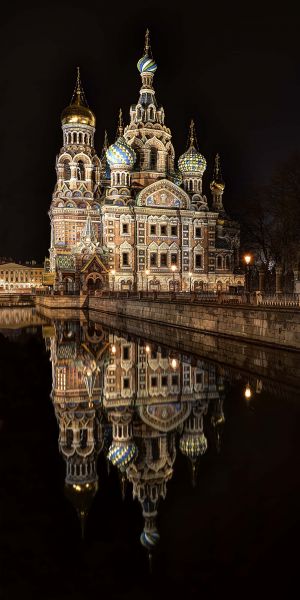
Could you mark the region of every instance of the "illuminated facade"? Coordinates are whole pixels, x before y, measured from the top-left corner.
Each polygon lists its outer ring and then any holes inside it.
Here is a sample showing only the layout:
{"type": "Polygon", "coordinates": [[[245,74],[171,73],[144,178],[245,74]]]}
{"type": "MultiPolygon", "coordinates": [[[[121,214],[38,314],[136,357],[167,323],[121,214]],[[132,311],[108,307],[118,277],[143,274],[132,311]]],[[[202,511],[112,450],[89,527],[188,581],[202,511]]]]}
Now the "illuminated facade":
{"type": "Polygon", "coordinates": [[[171,132],[165,123],[165,109],[158,104],[153,86],[153,79],[157,66],[153,59],[147,31],[143,57],[137,63],[142,82],[138,102],[130,107],[130,122],[125,128],[120,110],[117,140],[109,147],[106,136],[100,160],[94,148],[95,116],[88,107],[78,73],[76,86],[70,105],[62,112],[63,146],[56,161],[57,181],[50,210],[51,228],[50,269],[55,275],[55,285],[57,289],[83,291],[109,288],[115,290],[183,290],[226,290],[232,285],[243,285],[243,277],[239,272],[239,226],[226,215],[222,199],[225,186],[222,176],[219,156],[216,156],[210,188],[212,196],[210,203],[202,190],[202,181],[207,162],[198,149],[194,123],[191,124],[187,151],[179,158],[177,169],[171,132]]]}
{"type": "Polygon", "coordinates": [[[23,265],[15,263],[4,263],[0,265],[0,290],[10,291],[28,291],[33,289],[31,288],[40,288],[43,284],[43,268],[32,265],[23,265]]]}
{"type": "Polygon", "coordinates": [[[159,501],[167,496],[167,483],[173,475],[174,462],[178,448],[189,459],[187,466],[190,470],[193,485],[195,485],[197,464],[207,449],[204,418],[209,419],[208,426],[216,433],[213,437],[218,448],[220,439],[219,433],[224,423],[223,405],[224,393],[224,383],[218,367],[175,353],[164,347],[109,332],[98,325],[68,321],[55,321],[51,331],[46,332],[46,340],[51,353],[52,371],[52,399],[59,427],[59,447],[66,463],[65,489],[67,496],[76,508],[83,528],[91,503],[98,489],[97,461],[99,453],[103,452],[109,462],[119,470],[121,489],[123,495],[126,482],[132,485],[133,497],[139,499],[144,519],[144,527],[139,541],[151,552],[160,539],[156,523],[159,501]]]}

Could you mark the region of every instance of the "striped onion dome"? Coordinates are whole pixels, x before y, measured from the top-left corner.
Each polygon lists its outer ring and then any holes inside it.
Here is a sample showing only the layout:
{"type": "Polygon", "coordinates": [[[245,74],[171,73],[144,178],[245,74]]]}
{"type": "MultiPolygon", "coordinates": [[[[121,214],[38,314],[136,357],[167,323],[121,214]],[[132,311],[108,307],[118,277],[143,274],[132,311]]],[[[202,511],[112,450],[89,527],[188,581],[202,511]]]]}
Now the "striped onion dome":
{"type": "Polygon", "coordinates": [[[124,469],[134,460],[137,455],[137,449],[136,444],[132,441],[128,441],[130,442],[122,443],[112,442],[108,452],[107,456],[111,463],[119,468],[124,469]]]}
{"type": "Polygon", "coordinates": [[[154,60],[154,59],[149,56],[146,54],[137,62],[137,67],[140,73],[154,73],[157,69],[157,65],[154,60]]]}
{"type": "Polygon", "coordinates": [[[147,531],[144,529],[141,534],[140,537],[140,541],[143,546],[148,550],[150,551],[159,543],[160,539],[160,535],[157,530],[147,531]]]}
{"type": "Polygon", "coordinates": [[[179,444],[181,452],[188,457],[192,459],[195,459],[205,453],[207,449],[207,440],[203,432],[201,433],[184,433],[181,439],[179,444]]]}
{"type": "Polygon", "coordinates": [[[126,166],[132,168],[136,160],[136,155],[134,150],[127,143],[124,137],[120,136],[115,143],[110,146],[106,152],[106,157],[110,167],[117,166],[126,166]]]}

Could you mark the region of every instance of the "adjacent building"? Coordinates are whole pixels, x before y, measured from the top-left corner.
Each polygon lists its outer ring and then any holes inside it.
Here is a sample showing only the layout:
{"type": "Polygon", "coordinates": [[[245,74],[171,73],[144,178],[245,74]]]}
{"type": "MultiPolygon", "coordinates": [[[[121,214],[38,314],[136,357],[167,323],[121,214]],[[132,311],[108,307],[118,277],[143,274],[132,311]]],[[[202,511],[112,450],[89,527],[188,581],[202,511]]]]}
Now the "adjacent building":
{"type": "Polygon", "coordinates": [[[36,263],[26,264],[20,264],[12,262],[9,262],[0,264],[0,291],[32,291],[32,289],[41,288],[43,285],[43,274],[44,270],[42,266],[37,266],[36,263]]]}
{"type": "Polygon", "coordinates": [[[76,85],[70,105],[62,112],[63,144],[56,161],[57,180],[49,213],[51,222],[50,270],[56,289],[81,291],[110,289],[117,290],[155,290],[160,291],[225,290],[234,285],[243,285],[243,276],[239,271],[239,225],[228,216],[223,205],[223,194],[225,187],[218,154],[213,165],[209,200],[203,192],[203,179],[207,166],[206,160],[199,150],[194,122],[190,126],[187,150],[176,163],[171,131],[167,125],[164,108],[157,101],[153,83],[157,65],[153,59],[147,30],[143,57],[137,63],[141,79],[141,86],[137,102],[130,107],[129,123],[125,126],[120,110],[117,139],[109,147],[106,134],[100,159],[94,147],[96,119],[86,100],[78,72],[76,85]]]}

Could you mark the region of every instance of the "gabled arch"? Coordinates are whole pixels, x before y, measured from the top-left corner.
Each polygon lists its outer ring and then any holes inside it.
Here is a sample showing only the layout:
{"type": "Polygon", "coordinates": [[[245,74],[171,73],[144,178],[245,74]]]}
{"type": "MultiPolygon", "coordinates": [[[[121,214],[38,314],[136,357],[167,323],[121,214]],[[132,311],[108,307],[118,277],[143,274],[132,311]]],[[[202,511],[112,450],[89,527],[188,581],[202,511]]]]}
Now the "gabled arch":
{"type": "Polygon", "coordinates": [[[165,210],[169,208],[186,209],[190,209],[190,199],[187,193],[172,182],[166,179],[160,179],[140,191],[137,197],[137,206],[155,206],[163,208],[165,210]],[[167,198],[167,203],[160,202],[161,195],[167,198]]]}
{"type": "Polygon", "coordinates": [[[158,150],[165,151],[166,149],[163,143],[155,136],[153,136],[153,137],[147,140],[145,144],[145,148],[155,148],[158,150]]]}

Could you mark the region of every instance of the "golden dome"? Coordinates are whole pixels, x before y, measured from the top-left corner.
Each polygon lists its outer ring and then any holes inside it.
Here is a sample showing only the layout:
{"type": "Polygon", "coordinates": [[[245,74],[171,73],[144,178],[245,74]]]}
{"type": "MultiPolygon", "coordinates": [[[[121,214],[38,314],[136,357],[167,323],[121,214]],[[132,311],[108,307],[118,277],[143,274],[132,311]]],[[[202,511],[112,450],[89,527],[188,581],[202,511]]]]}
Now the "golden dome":
{"type": "Polygon", "coordinates": [[[71,101],[70,105],[65,108],[62,113],[61,118],[63,125],[67,124],[71,124],[88,125],[95,128],[96,123],[96,119],[94,113],[89,109],[81,83],[79,67],[77,69],[77,78],[76,85],[71,101]]]}

